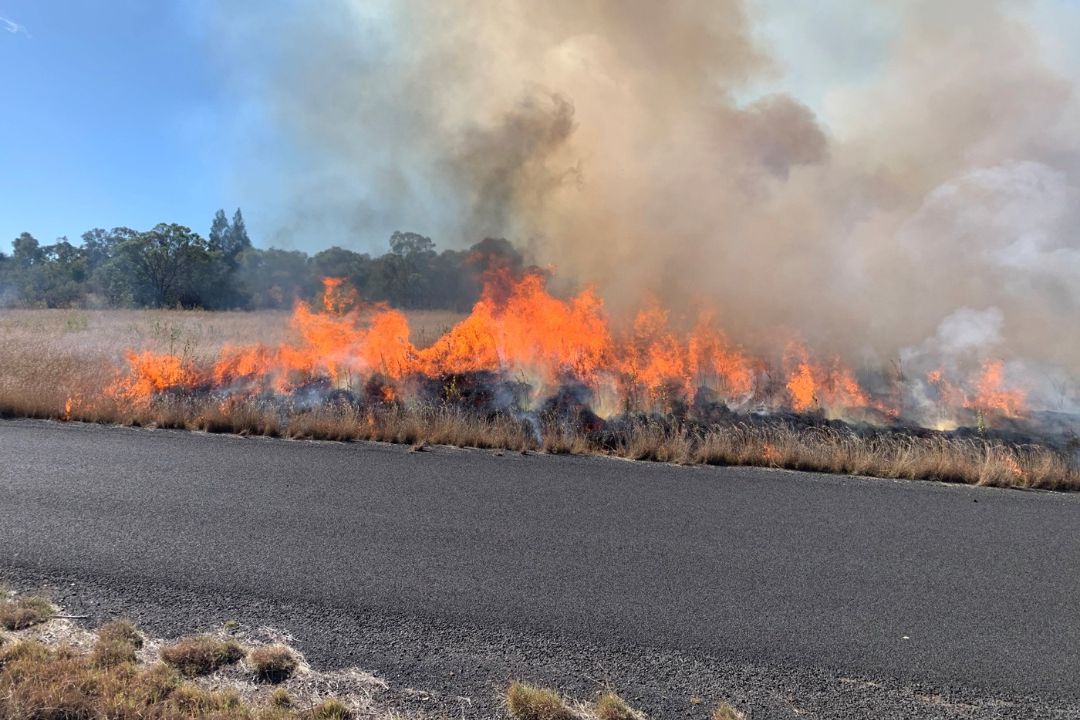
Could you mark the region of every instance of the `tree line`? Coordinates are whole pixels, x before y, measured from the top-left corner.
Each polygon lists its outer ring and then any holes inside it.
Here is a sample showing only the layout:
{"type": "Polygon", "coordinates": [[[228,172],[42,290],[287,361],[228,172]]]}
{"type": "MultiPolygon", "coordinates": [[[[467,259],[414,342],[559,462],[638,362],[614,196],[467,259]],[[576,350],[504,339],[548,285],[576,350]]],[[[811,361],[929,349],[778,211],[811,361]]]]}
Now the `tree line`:
{"type": "Polygon", "coordinates": [[[323,276],[345,277],[364,300],[387,302],[396,307],[467,310],[479,296],[482,272],[494,262],[519,271],[523,266],[522,256],[504,239],[487,238],[464,250],[437,250],[432,239],[413,232],[393,232],[387,253],[375,256],[335,246],[312,255],[299,251],[253,247],[239,208],[230,221],[222,209],[216,213],[207,239],[183,225],[163,223],[143,232],[128,228],[94,229],[82,234],[80,244],[73,244],[65,237],[45,246],[26,231],[13,241],[11,254],[0,252],[0,307],[151,307],[254,310],[289,308],[296,299],[311,299],[321,293],[323,276]]]}

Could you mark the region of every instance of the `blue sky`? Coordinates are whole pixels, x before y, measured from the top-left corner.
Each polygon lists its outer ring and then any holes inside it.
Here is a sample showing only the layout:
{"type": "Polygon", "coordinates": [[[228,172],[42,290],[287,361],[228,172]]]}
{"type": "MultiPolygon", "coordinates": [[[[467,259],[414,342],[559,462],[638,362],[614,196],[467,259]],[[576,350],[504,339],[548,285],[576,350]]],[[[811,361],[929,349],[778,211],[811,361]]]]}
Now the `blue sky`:
{"type": "Polygon", "coordinates": [[[141,229],[166,220],[184,223],[205,234],[215,208],[233,203],[221,184],[221,164],[229,159],[229,138],[220,132],[228,101],[211,65],[198,24],[186,9],[192,4],[135,0],[44,2],[37,0],[0,0],[0,77],[5,102],[0,117],[0,248],[5,250],[12,237],[26,229],[46,243],[63,234],[74,240],[89,227],[127,225],[141,229]]]}

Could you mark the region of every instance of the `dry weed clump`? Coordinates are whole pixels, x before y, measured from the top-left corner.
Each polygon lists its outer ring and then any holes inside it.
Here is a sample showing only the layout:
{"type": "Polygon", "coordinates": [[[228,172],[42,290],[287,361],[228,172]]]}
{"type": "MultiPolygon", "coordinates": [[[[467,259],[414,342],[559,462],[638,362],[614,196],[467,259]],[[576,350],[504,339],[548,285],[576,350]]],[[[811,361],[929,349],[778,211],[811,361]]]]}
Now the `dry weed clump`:
{"type": "Polygon", "coordinates": [[[89,655],[78,652],[70,647],[48,647],[34,640],[21,640],[0,649],[0,716],[6,720],[94,720],[110,718],[153,718],[157,720],[191,720],[195,718],[213,718],[217,720],[298,720],[302,714],[271,705],[260,706],[246,701],[233,689],[217,691],[184,682],[178,674],[162,663],[141,668],[132,661],[103,667],[89,655]]]}
{"type": "Polygon", "coordinates": [[[643,716],[628,705],[623,699],[613,692],[607,691],[596,702],[594,710],[597,720],[642,720],[643,716]]]}
{"type": "MultiPolygon", "coordinates": [[[[48,625],[24,627],[0,638],[0,720],[346,720],[353,716],[353,706],[325,692],[343,689],[350,703],[357,703],[366,718],[399,718],[388,710],[379,712],[367,699],[369,676],[343,682],[334,678],[334,673],[322,674],[305,669],[306,677],[297,678],[297,701],[282,686],[270,694],[235,673],[208,678],[185,679],[195,673],[183,672],[184,663],[171,664],[150,660],[147,653],[135,653],[145,642],[141,633],[128,621],[117,620],[105,624],[93,634],[55,619],[48,625]]],[[[165,656],[182,644],[191,648],[204,638],[192,638],[166,649],[165,656]]],[[[285,663],[279,646],[270,646],[269,658],[285,663]]],[[[217,662],[223,655],[236,656],[232,648],[223,653],[220,648],[213,654],[217,662]]],[[[187,663],[193,654],[186,651],[183,656],[187,663]]],[[[289,650],[291,662],[297,661],[289,650]]]]}
{"type": "Polygon", "coordinates": [[[125,663],[135,662],[137,650],[143,647],[143,638],[129,621],[122,620],[113,620],[97,630],[97,638],[92,651],[93,662],[100,667],[111,667],[125,663]]]}
{"type": "Polygon", "coordinates": [[[579,716],[559,693],[552,690],[535,686],[515,680],[506,690],[505,699],[507,710],[515,720],[578,720],[579,716]]]}
{"type": "Polygon", "coordinates": [[[4,597],[0,602],[0,627],[10,631],[18,631],[48,621],[54,614],[54,609],[49,601],[40,597],[4,597]]]}
{"type": "Polygon", "coordinates": [[[324,701],[314,708],[311,714],[314,720],[350,720],[352,714],[349,709],[342,701],[333,698],[324,701]]]}
{"type": "Polygon", "coordinates": [[[191,677],[211,673],[226,665],[232,664],[244,657],[245,652],[241,645],[234,640],[217,638],[205,635],[200,635],[181,639],[161,650],[161,659],[167,664],[174,667],[184,675],[191,677]]]}
{"type": "Polygon", "coordinates": [[[248,662],[252,669],[257,680],[261,682],[274,683],[279,683],[287,679],[295,670],[298,664],[296,657],[289,648],[283,645],[270,645],[257,648],[248,655],[248,662]]]}
{"type": "Polygon", "coordinates": [[[722,703],[714,709],[710,716],[710,720],[746,720],[746,715],[727,703],[722,703]]]}

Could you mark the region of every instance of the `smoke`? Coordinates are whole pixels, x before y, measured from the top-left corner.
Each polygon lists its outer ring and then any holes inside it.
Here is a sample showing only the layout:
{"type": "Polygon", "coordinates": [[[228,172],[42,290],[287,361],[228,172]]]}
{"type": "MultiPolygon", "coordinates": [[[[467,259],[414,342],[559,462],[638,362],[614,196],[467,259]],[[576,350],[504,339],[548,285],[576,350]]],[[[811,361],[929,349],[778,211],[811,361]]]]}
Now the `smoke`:
{"type": "Polygon", "coordinates": [[[678,311],[708,304],[735,339],[751,344],[798,333],[814,346],[884,363],[905,354],[950,356],[970,335],[962,326],[981,316],[987,351],[1080,374],[1080,334],[1068,330],[1080,314],[1080,141],[1074,79],[1050,62],[1042,34],[1027,20],[1030,3],[990,0],[884,2],[893,30],[868,73],[836,82],[814,108],[783,90],[762,95],[760,88],[782,85],[781,48],[769,47],[758,32],[760,6],[735,0],[541,2],[484,0],[376,4],[341,0],[284,14],[245,4],[215,11],[220,55],[292,150],[276,171],[253,173],[252,190],[280,199],[279,242],[295,239],[301,227],[323,246],[353,237],[380,243],[394,228],[415,229],[450,247],[504,235],[566,279],[595,285],[615,312],[631,309],[645,297],[657,297],[678,311]]]}

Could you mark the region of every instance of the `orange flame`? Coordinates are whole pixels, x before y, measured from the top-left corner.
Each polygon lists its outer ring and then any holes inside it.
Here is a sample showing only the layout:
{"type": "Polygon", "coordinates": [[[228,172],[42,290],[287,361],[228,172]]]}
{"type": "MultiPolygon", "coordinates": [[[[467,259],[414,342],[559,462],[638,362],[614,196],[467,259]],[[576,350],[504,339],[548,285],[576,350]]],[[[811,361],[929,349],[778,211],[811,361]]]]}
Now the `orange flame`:
{"type": "MultiPolygon", "coordinates": [[[[780,383],[767,362],[730,343],[712,315],[703,312],[688,332],[680,332],[667,311],[655,302],[645,305],[627,327],[611,323],[601,299],[589,288],[565,300],[549,293],[542,273],[513,274],[504,267],[489,272],[480,298],[469,315],[426,348],[413,346],[406,315],[384,305],[363,302],[340,278],[325,278],[321,309],[297,301],[290,322],[294,339],[280,345],[226,346],[206,367],[181,356],[144,351],[126,353],[128,369],[107,391],[111,397],[143,404],[166,392],[217,388],[232,394],[287,393],[315,380],[353,389],[364,387],[367,396],[388,402],[409,400],[412,377],[437,378],[482,371],[525,380],[532,389],[532,400],[547,396],[568,380],[583,384],[598,397],[619,399],[618,408],[674,410],[675,401],[693,401],[700,389],[730,403],[790,408],[798,412],[821,411],[838,417],[853,409],[868,408],[896,416],[899,411],[872,397],[838,358],[820,360],[802,343],[790,342],[780,361],[780,383]]],[[[993,361],[984,367],[973,393],[962,392],[935,369],[927,378],[950,408],[971,407],[1013,416],[1024,411],[1024,393],[1004,386],[1002,363],[993,361]]]]}
{"type": "Polygon", "coordinates": [[[975,396],[966,402],[965,406],[974,409],[998,414],[1007,417],[1018,417],[1026,412],[1026,394],[1023,390],[1006,388],[1004,380],[1004,364],[998,359],[985,362],[980,373],[975,382],[975,396]]]}

